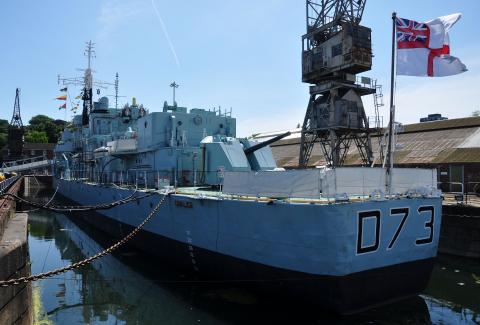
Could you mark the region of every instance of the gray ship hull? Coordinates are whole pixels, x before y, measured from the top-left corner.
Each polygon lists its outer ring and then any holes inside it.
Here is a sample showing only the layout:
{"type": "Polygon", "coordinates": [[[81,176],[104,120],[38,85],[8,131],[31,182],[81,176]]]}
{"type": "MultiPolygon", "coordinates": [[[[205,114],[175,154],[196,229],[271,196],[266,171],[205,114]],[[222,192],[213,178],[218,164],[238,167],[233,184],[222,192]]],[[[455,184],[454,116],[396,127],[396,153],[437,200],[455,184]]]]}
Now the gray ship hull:
{"type": "MultiPolygon", "coordinates": [[[[182,271],[196,274],[204,279],[219,280],[268,290],[283,297],[300,298],[343,314],[348,314],[417,294],[425,288],[428,282],[437,250],[441,216],[440,199],[410,199],[325,205],[269,203],[252,201],[224,200],[175,194],[169,196],[155,217],[131,243],[137,247],[156,256],[182,271]],[[391,213],[401,208],[410,210],[410,214],[400,229],[401,215],[391,213]]],[[[108,210],[104,210],[94,214],[81,214],[82,219],[116,238],[121,238],[141,222],[161,197],[154,196],[108,210]]],[[[56,179],[56,183],[62,196],[81,205],[90,205],[112,201],[132,194],[133,190],[128,190],[56,179]]]]}

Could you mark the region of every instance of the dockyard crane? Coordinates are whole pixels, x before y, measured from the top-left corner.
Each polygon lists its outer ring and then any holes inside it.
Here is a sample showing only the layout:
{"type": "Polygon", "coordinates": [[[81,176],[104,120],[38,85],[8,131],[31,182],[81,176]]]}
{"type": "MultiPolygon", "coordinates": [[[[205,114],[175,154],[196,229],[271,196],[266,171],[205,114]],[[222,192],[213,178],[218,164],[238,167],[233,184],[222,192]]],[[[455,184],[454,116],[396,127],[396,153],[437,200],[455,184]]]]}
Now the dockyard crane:
{"type": "Polygon", "coordinates": [[[306,0],[306,16],[307,32],[302,38],[302,81],[310,84],[310,99],[302,128],[299,167],[307,167],[312,154],[314,143],[319,143],[328,166],[335,167],[342,165],[352,142],[356,145],[361,159],[365,165],[371,164],[373,155],[370,138],[370,130],[368,120],[361,100],[362,96],[375,93],[375,89],[370,87],[356,84],[357,74],[371,69],[372,61],[371,29],[360,25],[365,6],[367,0],[306,0]]]}
{"type": "Polygon", "coordinates": [[[24,144],[24,129],[20,111],[20,89],[16,87],[16,93],[13,112],[11,121],[8,128],[8,155],[7,160],[15,160],[21,158],[24,144]]]}

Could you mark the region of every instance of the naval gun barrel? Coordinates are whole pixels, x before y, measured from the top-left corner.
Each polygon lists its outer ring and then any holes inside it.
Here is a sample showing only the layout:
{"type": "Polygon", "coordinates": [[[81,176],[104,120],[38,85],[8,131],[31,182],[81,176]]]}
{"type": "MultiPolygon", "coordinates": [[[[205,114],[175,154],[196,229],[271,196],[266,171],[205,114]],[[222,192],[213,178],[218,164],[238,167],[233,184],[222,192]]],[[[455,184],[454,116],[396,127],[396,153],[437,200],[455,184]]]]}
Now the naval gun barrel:
{"type": "Polygon", "coordinates": [[[259,143],[248,148],[244,149],[244,151],[247,156],[252,153],[270,144],[280,140],[292,134],[291,133],[290,131],[285,133],[284,133],[277,136],[273,138],[263,142],[259,143]]]}

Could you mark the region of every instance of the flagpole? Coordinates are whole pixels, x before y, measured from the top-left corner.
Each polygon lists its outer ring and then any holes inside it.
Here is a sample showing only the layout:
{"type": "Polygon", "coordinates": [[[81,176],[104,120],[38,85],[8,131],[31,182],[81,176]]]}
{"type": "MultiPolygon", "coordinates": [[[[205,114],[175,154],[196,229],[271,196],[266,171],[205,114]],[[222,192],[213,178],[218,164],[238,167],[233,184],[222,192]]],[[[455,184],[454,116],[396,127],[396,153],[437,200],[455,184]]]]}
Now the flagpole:
{"type": "Polygon", "coordinates": [[[396,44],[396,12],[392,12],[392,47],[391,70],[391,79],[390,102],[389,131],[389,139],[387,151],[387,187],[388,193],[390,193],[391,175],[391,169],[393,169],[394,161],[393,152],[394,150],[393,145],[393,138],[395,118],[394,94],[395,84],[395,66],[396,44]]]}

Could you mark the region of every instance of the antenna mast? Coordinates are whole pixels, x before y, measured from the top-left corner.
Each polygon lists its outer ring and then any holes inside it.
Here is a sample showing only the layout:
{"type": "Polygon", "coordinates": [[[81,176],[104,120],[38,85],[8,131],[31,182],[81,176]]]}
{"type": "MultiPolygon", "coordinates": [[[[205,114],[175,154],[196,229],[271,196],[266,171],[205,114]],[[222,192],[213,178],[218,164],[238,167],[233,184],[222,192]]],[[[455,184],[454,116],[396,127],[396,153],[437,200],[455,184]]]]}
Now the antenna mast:
{"type": "Polygon", "coordinates": [[[364,165],[371,164],[373,155],[371,146],[369,125],[361,99],[362,96],[375,93],[375,89],[370,88],[356,84],[356,74],[370,70],[372,62],[371,39],[371,29],[359,25],[365,8],[366,0],[306,0],[306,18],[307,32],[302,39],[302,81],[310,84],[310,98],[302,129],[299,162],[300,167],[307,168],[315,142],[319,142],[325,159],[328,166],[335,167],[343,165],[350,146],[354,141],[364,165]]]}
{"type": "Polygon", "coordinates": [[[170,86],[173,90],[173,105],[177,104],[176,103],[175,98],[175,93],[177,88],[179,88],[179,86],[174,80],[174,82],[170,84],[170,86]]]}
{"type": "Polygon", "coordinates": [[[92,57],[95,57],[94,44],[90,41],[86,43],[86,49],[84,54],[88,57],[88,65],[85,71],[84,76],[84,86],[82,100],[83,100],[82,121],[82,126],[88,126],[89,122],[89,114],[92,109],[93,104],[92,83],[93,80],[91,66],[91,61],[92,57]]]}
{"type": "Polygon", "coordinates": [[[115,81],[115,108],[118,109],[118,105],[119,89],[119,75],[117,71],[115,81]]]}
{"type": "Polygon", "coordinates": [[[72,85],[83,86],[82,97],[83,102],[82,119],[82,124],[85,128],[89,123],[89,115],[93,108],[93,92],[92,90],[93,86],[105,89],[115,84],[101,81],[93,81],[93,70],[91,69],[92,59],[96,57],[94,47],[95,43],[88,41],[85,49],[84,54],[87,58],[87,67],[84,71],[84,76],[82,77],[64,78],[58,75],[58,84],[67,85],[72,85]]]}

